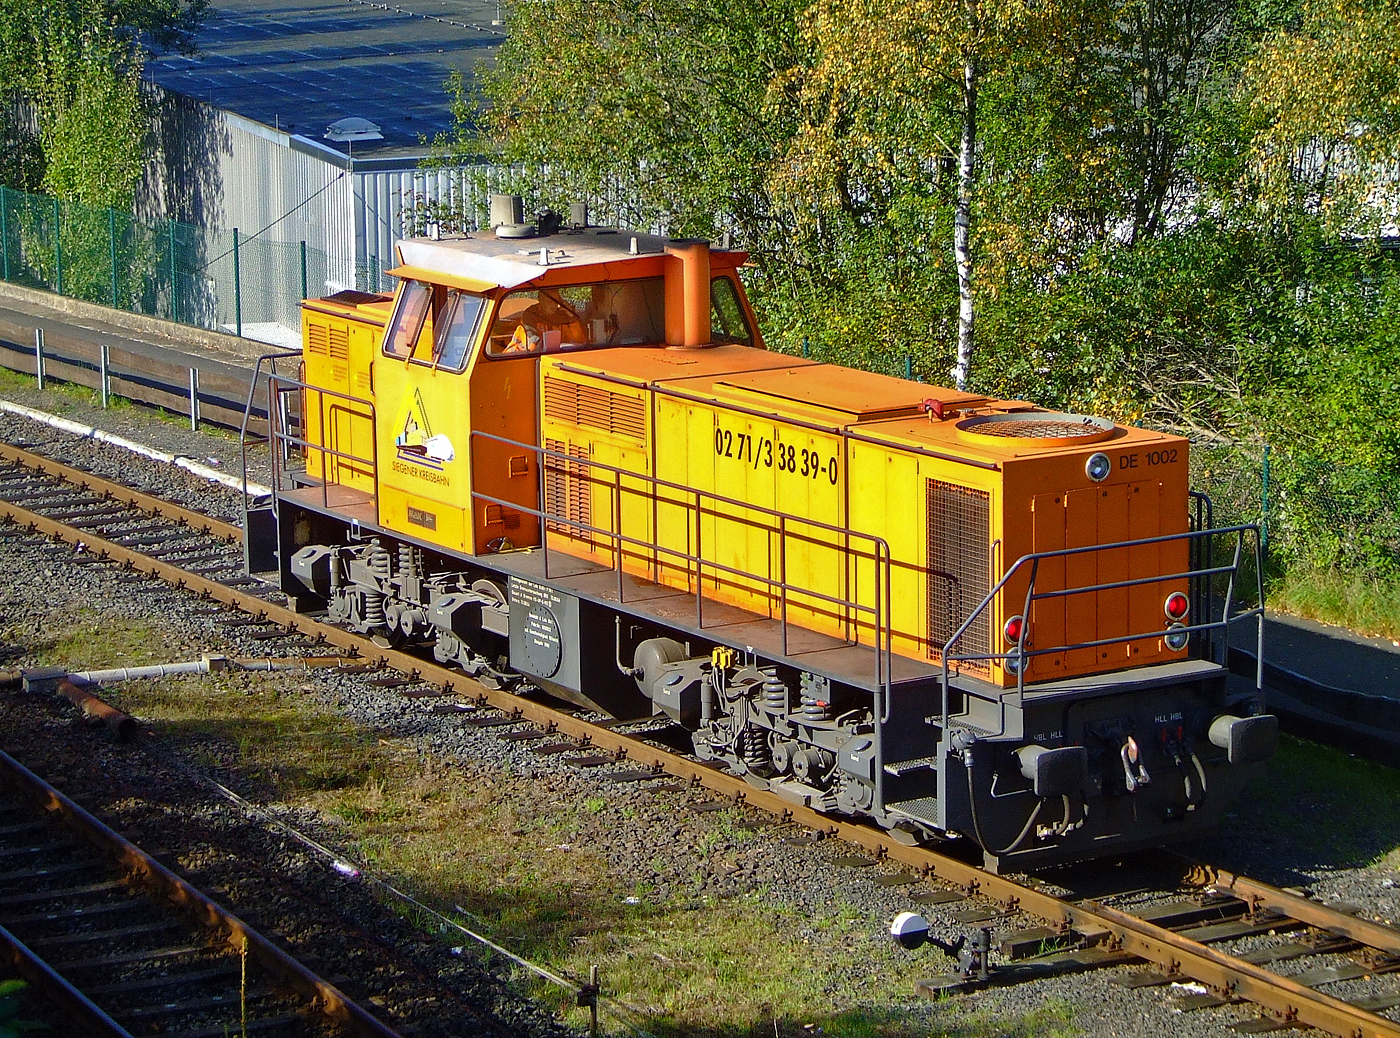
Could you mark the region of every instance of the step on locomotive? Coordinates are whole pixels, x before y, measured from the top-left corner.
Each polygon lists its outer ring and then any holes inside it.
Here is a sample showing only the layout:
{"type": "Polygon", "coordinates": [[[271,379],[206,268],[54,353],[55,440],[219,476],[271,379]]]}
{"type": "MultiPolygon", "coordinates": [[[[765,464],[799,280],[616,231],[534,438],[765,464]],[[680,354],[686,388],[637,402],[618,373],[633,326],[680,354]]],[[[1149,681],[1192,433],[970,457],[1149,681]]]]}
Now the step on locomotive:
{"type": "Polygon", "coordinates": [[[1206,833],[1274,751],[1278,731],[1259,684],[1232,679],[1224,665],[1231,626],[1263,641],[1256,527],[1211,525],[1209,501],[1188,488],[1188,441],[1175,436],[768,351],[739,277],[745,253],[542,214],[537,223],[522,223],[517,199],[496,198],[491,230],[401,240],[393,295],[347,291],[303,302],[303,351],[265,357],[257,383],[275,470],[272,500],[250,503],[245,523],[249,572],[271,574],[299,611],[315,612],[388,645],[416,645],[494,688],[544,692],[617,718],[662,717],[690,731],[695,753],[801,805],[873,821],[899,841],[973,840],[991,868],[1026,869],[1181,841],[1206,833]]]}

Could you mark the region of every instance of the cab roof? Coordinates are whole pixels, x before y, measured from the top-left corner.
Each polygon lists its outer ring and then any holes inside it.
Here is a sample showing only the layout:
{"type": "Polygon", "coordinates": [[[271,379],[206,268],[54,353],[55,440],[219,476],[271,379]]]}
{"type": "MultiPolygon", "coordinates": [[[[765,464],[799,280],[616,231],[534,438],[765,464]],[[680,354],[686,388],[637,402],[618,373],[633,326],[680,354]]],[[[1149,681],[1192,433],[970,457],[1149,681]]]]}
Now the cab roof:
{"type": "MultiPolygon", "coordinates": [[[[607,264],[607,280],[656,275],[656,260],[675,239],[616,228],[592,227],[562,230],[550,235],[525,238],[500,238],[490,232],[451,235],[435,239],[423,237],[402,239],[397,246],[401,267],[389,272],[400,277],[413,277],[482,292],[497,288],[513,289],[553,273],[550,282],[558,283],[557,271],[607,264]],[[626,269],[633,264],[639,269],[633,272],[626,269]]],[[[747,258],[743,252],[712,250],[712,265],[722,270],[737,267],[747,258]]]]}

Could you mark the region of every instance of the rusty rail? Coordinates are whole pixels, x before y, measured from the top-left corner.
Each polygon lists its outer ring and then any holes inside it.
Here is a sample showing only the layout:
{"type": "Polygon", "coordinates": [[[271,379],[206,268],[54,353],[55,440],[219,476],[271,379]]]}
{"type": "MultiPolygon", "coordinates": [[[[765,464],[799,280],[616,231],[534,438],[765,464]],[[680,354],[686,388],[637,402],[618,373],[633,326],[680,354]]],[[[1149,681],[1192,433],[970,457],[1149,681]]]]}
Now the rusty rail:
{"type": "Polygon", "coordinates": [[[237,544],[242,542],[242,532],[240,527],[149,494],[141,492],[83,470],[72,467],[42,455],[6,444],[0,443],[0,460],[18,464],[41,474],[60,478],[81,488],[152,514],[176,521],[229,543],[237,544]]]}
{"type": "MultiPolygon", "coordinates": [[[[133,883],[179,909],[186,918],[238,953],[246,946],[249,957],[316,1006],[317,1011],[357,1038],[397,1038],[396,1032],[384,1025],[334,987],[316,975],[233,915],[128,841],[7,754],[0,752],[0,779],[47,814],[55,816],[124,868],[133,883]]],[[[127,1034],[119,1029],[112,1034],[127,1034]]]]}

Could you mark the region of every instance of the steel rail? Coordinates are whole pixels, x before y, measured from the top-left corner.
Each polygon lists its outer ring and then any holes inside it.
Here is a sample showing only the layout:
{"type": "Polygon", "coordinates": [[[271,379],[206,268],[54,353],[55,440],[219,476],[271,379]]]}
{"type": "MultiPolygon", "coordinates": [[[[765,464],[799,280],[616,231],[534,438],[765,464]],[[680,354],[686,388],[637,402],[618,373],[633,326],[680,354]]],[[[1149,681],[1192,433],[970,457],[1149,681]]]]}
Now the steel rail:
{"type": "Polygon", "coordinates": [[[0,782],[8,784],[46,814],[55,816],[122,867],[135,884],[177,908],[186,918],[237,953],[244,950],[265,969],[314,1005],[317,1011],[357,1038],[398,1038],[397,1033],[254,930],[130,842],[4,752],[0,750],[0,782]]]}
{"type": "Polygon", "coordinates": [[[1229,894],[1249,904],[1254,909],[1272,909],[1290,918],[1333,932],[1391,956],[1400,957],[1400,931],[1383,924],[1327,908],[1325,904],[1286,890],[1203,863],[1190,862],[1184,880],[1223,894],[1229,894]]]}
{"type": "Polygon", "coordinates": [[[173,503],[161,498],[141,492],[42,455],[6,444],[0,443],[0,460],[8,461],[43,474],[57,477],[90,491],[119,502],[180,523],[230,543],[242,543],[242,531],[240,527],[173,503]]]}
{"type": "MultiPolygon", "coordinates": [[[[638,767],[677,778],[863,848],[877,857],[918,870],[925,878],[941,880],[1000,902],[1006,912],[1023,911],[1082,941],[1140,957],[1172,976],[1191,978],[1226,995],[1250,1000],[1286,1021],[1319,1028],[1344,1038],[1400,1038],[1400,1024],[1198,943],[1176,933],[1105,906],[1072,903],[936,851],[897,843],[884,831],[821,814],[754,787],[745,780],[539,702],[483,686],[461,673],[398,650],[380,648],[365,638],[235,588],[213,581],[14,505],[0,502],[0,516],[70,543],[85,543],[89,549],[128,567],[253,614],[267,622],[452,692],[468,686],[479,705],[491,706],[638,767]]],[[[1311,917],[1298,920],[1331,929],[1360,922],[1314,903],[1293,906],[1311,917]]]]}
{"type": "Polygon", "coordinates": [[[94,1003],[7,929],[0,925],[0,958],[6,959],[16,972],[40,991],[72,1022],[79,1024],[86,1035],[113,1038],[135,1038],[130,1032],[94,1003]]]}

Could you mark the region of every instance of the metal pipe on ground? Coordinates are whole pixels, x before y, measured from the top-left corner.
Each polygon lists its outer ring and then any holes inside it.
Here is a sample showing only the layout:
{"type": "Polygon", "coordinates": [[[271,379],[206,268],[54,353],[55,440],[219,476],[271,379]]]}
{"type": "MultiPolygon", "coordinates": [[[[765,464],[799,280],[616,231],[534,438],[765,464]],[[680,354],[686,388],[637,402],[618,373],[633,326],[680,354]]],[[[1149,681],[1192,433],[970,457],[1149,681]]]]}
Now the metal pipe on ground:
{"type": "Polygon", "coordinates": [[[136,734],[137,724],[136,719],[119,710],[71,682],[66,680],[58,682],[57,691],[80,709],[85,720],[94,726],[101,725],[109,729],[119,742],[127,742],[136,734]]]}
{"type": "Polygon", "coordinates": [[[103,684],[129,680],[162,678],[170,676],[192,674],[205,674],[223,669],[227,659],[217,656],[205,656],[202,660],[124,668],[73,672],[66,675],[66,681],[78,684],[103,684]]]}

